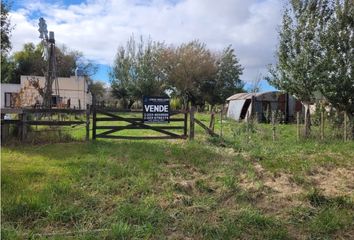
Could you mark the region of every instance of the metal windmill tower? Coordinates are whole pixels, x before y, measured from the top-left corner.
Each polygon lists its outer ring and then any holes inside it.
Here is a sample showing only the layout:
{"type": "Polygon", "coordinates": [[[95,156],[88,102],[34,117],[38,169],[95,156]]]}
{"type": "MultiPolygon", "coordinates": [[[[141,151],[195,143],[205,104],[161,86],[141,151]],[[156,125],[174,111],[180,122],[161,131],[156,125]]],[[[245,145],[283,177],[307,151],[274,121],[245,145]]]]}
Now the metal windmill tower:
{"type": "Polygon", "coordinates": [[[46,78],[43,94],[43,108],[51,108],[52,104],[53,84],[54,83],[54,92],[56,96],[59,96],[59,85],[57,75],[56,62],[55,49],[55,45],[54,32],[50,31],[48,35],[47,25],[44,18],[40,18],[39,21],[39,30],[38,28],[40,34],[39,38],[41,38],[44,49],[44,58],[47,62],[47,67],[45,73],[45,80],[46,78]]]}

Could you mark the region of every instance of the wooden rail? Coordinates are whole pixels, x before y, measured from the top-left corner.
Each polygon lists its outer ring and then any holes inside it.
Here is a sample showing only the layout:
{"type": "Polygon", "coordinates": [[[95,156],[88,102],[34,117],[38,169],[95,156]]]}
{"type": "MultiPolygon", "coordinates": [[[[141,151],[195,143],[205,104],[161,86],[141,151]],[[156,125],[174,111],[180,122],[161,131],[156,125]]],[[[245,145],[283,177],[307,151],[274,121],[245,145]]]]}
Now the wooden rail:
{"type": "Polygon", "coordinates": [[[184,114],[184,118],[170,118],[169,122],[183,122],[183,126],[175,126],[157,125],[155,124],[151,125],[144,123],[142,117],[137,117],[125,116],[124,113],[139,113],[143,114],[143,110],[121,110],[117,109],[103,108],[93,107],[93,120],[92,139],[100,138],[123,139],[172,139],[179,138],[183,139],[187,138],[187,119],[188,111],[176,111],[170,112],[170,115],[184,114]],[[162,136],[133,136],[111,135],[113,134],[126,129],[135,130],[150,130],[164,135],[162,136]],[[112,124],[104,126],[98,125],[99,122],[124,122],[129,124],[124,126],[119,126],[112,124]],[[183,134],[179,134],[169,131],[172,130],[183,130],[183,134]],[[97,134],[97,130],[106,130],[106,131],[98,133],[97,134]],[[97,117],[98,113],[100,117],[97,117]]]}
{"type": "Polygon", "coordinates": [[[202,122],[196,118],[195,117],[195,111],[196,111],[195,107],[191,107],[190,114],[190,132],[189,139],[192,140],[194,139],[195,133],[195,124],[197,124],[203,128],[210,136],[215,137],[220,137],[220,135],[216,134],[213,129],[214,125],[215,118],[214,113],[212,113],[211,118],[210,127],[207,126],[202,122]]]}
{"type": "MultiPolygon", "coordinates": [[[[185,117],[170,118],[170,122],[183,122],[183,125],[177,126],[171,126],[152,124],[154,125],[145,124],[141,117],[124,116],[123,113],[143,113],[143,111],[139,110],[104,108],[101,109],[96,106],[92,106],[92,119],[93,123],[92,130],[92,139],[101,138],[124,139],[168,139],[175,138],[186,139],[189,133],[189,139],[193,141],[195,133],[195,124],[197,124],[203,128],[208,134],[214,137],[221,137],[213,131],[213,124],[209,128],[202,122],[195,118],[195,108],[192,106],[190,110],[180,111],[171,111],[170,116],[181,114],[185,117]],[[121,131],[126,129],[137,130],[151,130],[164,135],[162,136],[126,136],[110,135],[114,133],[121,131]],[[119,126],[112,124],[104,126],[97,125],[98,122],[125,122],[129,124],[125,126],[119,126]],[[169,131],[172,130],[183,130],[183,134],[179,134],[169,131]],[[97,130],[107,130],[98,134],[97,135],[97,130]],[[190,117],[189,122],[189,132],[188,130],[188,113],[190,117]]],[[[24,108],[20,109],[1,109],[1,128],[2,132],[1,137],[4,141],[5,133],[5,125],[14,124],[19,127],[19,135],[21,140],[25,140],[27,126],[37,125],[42,126],[71,126],[85,124],[86,128],[86,140],[89,140],[90,130],[90,109],[87,105],[87,110],[65,109],[28,109],[24,108]],[[80,115],[85,114],[87,120],[79,120],[75,121],[69,120],[28,120],[28,114],[38,114],[42,115],[51,114],[76,114],[80,115]],[[18,119],[5,119],[5,114],[18,114],[18,119]]]]}
{"type": "Polygon", "coordinates": [[[208,127],[203,123],[199,120],[198,119],[194,119],[196,123],[200,126],[210,135],[214,137],[218,137],[220,136],[213,131],[213,130],[208,127]]]}
{"type": "Polygon", "coordinates": [[[26,137],[27,133],[27,126],[37,125],[44,126],[71,126],[85,124],[86,126],[86,140],[89,140],[90,109],[88,105],[87,110],[67,109],[38,109],[16,108],[13,109],[9,108],[1,109],[1,137],[2,141],[6,141],[7,126],[11,124],[19,126],[19,136],[22,141],[24,141],[26,137]],[[68,120],[47,120],[49,119],[41,120],[29,120],[28,118],[29,114],[38,114],[44,116],[48,114],[75,114],[80,115],[85,114],[86,119],[85,121],[81,120],[74,120],[76,121],[68,120]],[[5,119],[5,114],[10,114],[17,115],[17,119],[5,119]]]}

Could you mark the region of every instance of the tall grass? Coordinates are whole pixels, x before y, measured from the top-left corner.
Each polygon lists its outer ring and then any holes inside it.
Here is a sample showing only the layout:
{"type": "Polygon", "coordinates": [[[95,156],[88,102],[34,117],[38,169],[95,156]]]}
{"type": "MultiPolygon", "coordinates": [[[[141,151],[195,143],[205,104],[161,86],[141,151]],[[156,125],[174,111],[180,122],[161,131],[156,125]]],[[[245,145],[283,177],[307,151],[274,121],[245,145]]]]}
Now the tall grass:
{"type": "MultiPolygon", "coordinates": [[[[328,196],[318,188],[318,184],[311,178],[319,167],[331,170],[338,168],[353,169],[354,146],[352,142],[331,141],[319,142],[313,139],[297,142],[295,127],[290,125],[278,125],[278,138],[274,142],[268,134],[272,131],[269,125],[257,124],[251,126],[223,120],[224,140],[210,138],[201,128],[196,127],[196,141],[179,140],[163,141],[108,141],[99,139],[95,141],[43,144],[13,145],[2,147],[1,189],[2,193],[2,239],[21,239],[25,238],[46,239],[161,239],[168,237],[175,239],[258,239],[329,238],[344,237],[353,227],[354,208],[350,191],[345,195],[328,196]],[[265,184],[270,178],[276,181],[279,175],[289,176],[289,183],[303,190],[300,194],[278,198],[278,192],[265,184]]],[[[210,120],[208,115],[197,114],[198,118],[206,123],[210,120]]],[[[215,130],[220,131],[220,119],[216,120],[215,130]]],[[[127,135],[142,134],[128,130],[127,135]]]]}

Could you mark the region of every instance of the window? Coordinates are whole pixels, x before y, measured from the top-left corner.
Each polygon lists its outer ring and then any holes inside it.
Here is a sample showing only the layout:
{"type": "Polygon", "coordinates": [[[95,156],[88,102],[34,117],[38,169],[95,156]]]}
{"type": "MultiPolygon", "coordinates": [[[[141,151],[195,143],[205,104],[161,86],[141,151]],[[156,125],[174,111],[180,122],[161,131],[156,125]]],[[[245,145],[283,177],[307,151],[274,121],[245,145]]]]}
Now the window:
{"type": "Polygon", "coordinates": [[[5,104],[5,107],[13,107],[14,103],[13,102],[12,96],[13,98],[12,93],[6,92],[5,95],[5,102],[4,100],[5,104]]]}
{"type": "Polygon", "coordinates": [[[52,107],[58,107],[58,104],[59,106],[62,102],[62,97],[61,97],[58,95],[52,95],[51,101],[52,107]]]}

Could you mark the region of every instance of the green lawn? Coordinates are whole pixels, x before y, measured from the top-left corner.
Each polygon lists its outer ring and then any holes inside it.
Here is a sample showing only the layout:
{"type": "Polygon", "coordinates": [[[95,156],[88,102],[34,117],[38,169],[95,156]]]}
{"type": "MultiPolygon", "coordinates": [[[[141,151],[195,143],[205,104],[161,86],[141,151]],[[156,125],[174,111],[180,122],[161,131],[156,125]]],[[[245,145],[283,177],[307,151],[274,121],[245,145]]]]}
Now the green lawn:
{"type": "MultiPolygon", "coordinates": [[[[329,140],[322,142],[316,140],[296,141],[296,126],[279,125],[276,130],[277,138],[273,143],[271,125],[257,124],[250,127],[227,120],[222,126],[224,141],[210,138],[197,126],[196,141],[180,140],[155,141],[97,140],[93,142],[75,142],[32,145],[11,145],[2,147],[1,162],[2,239],[22,239],[28,236],[37,239],[217,239],[350,239],[354,234],[354,141],[344,143],[339,140],[329,140]]],[[[83,138],[84,129],[73,133],[74,138],[83,138]]],[[[197,117],[207,122],[208,116],[199,114],[197,117]]],[[[216,132],[220,133],[220,122],[217,118],[216,132]]],[[[129,131],[123,134],[131,135],[135,132],[129,131]]]]}

